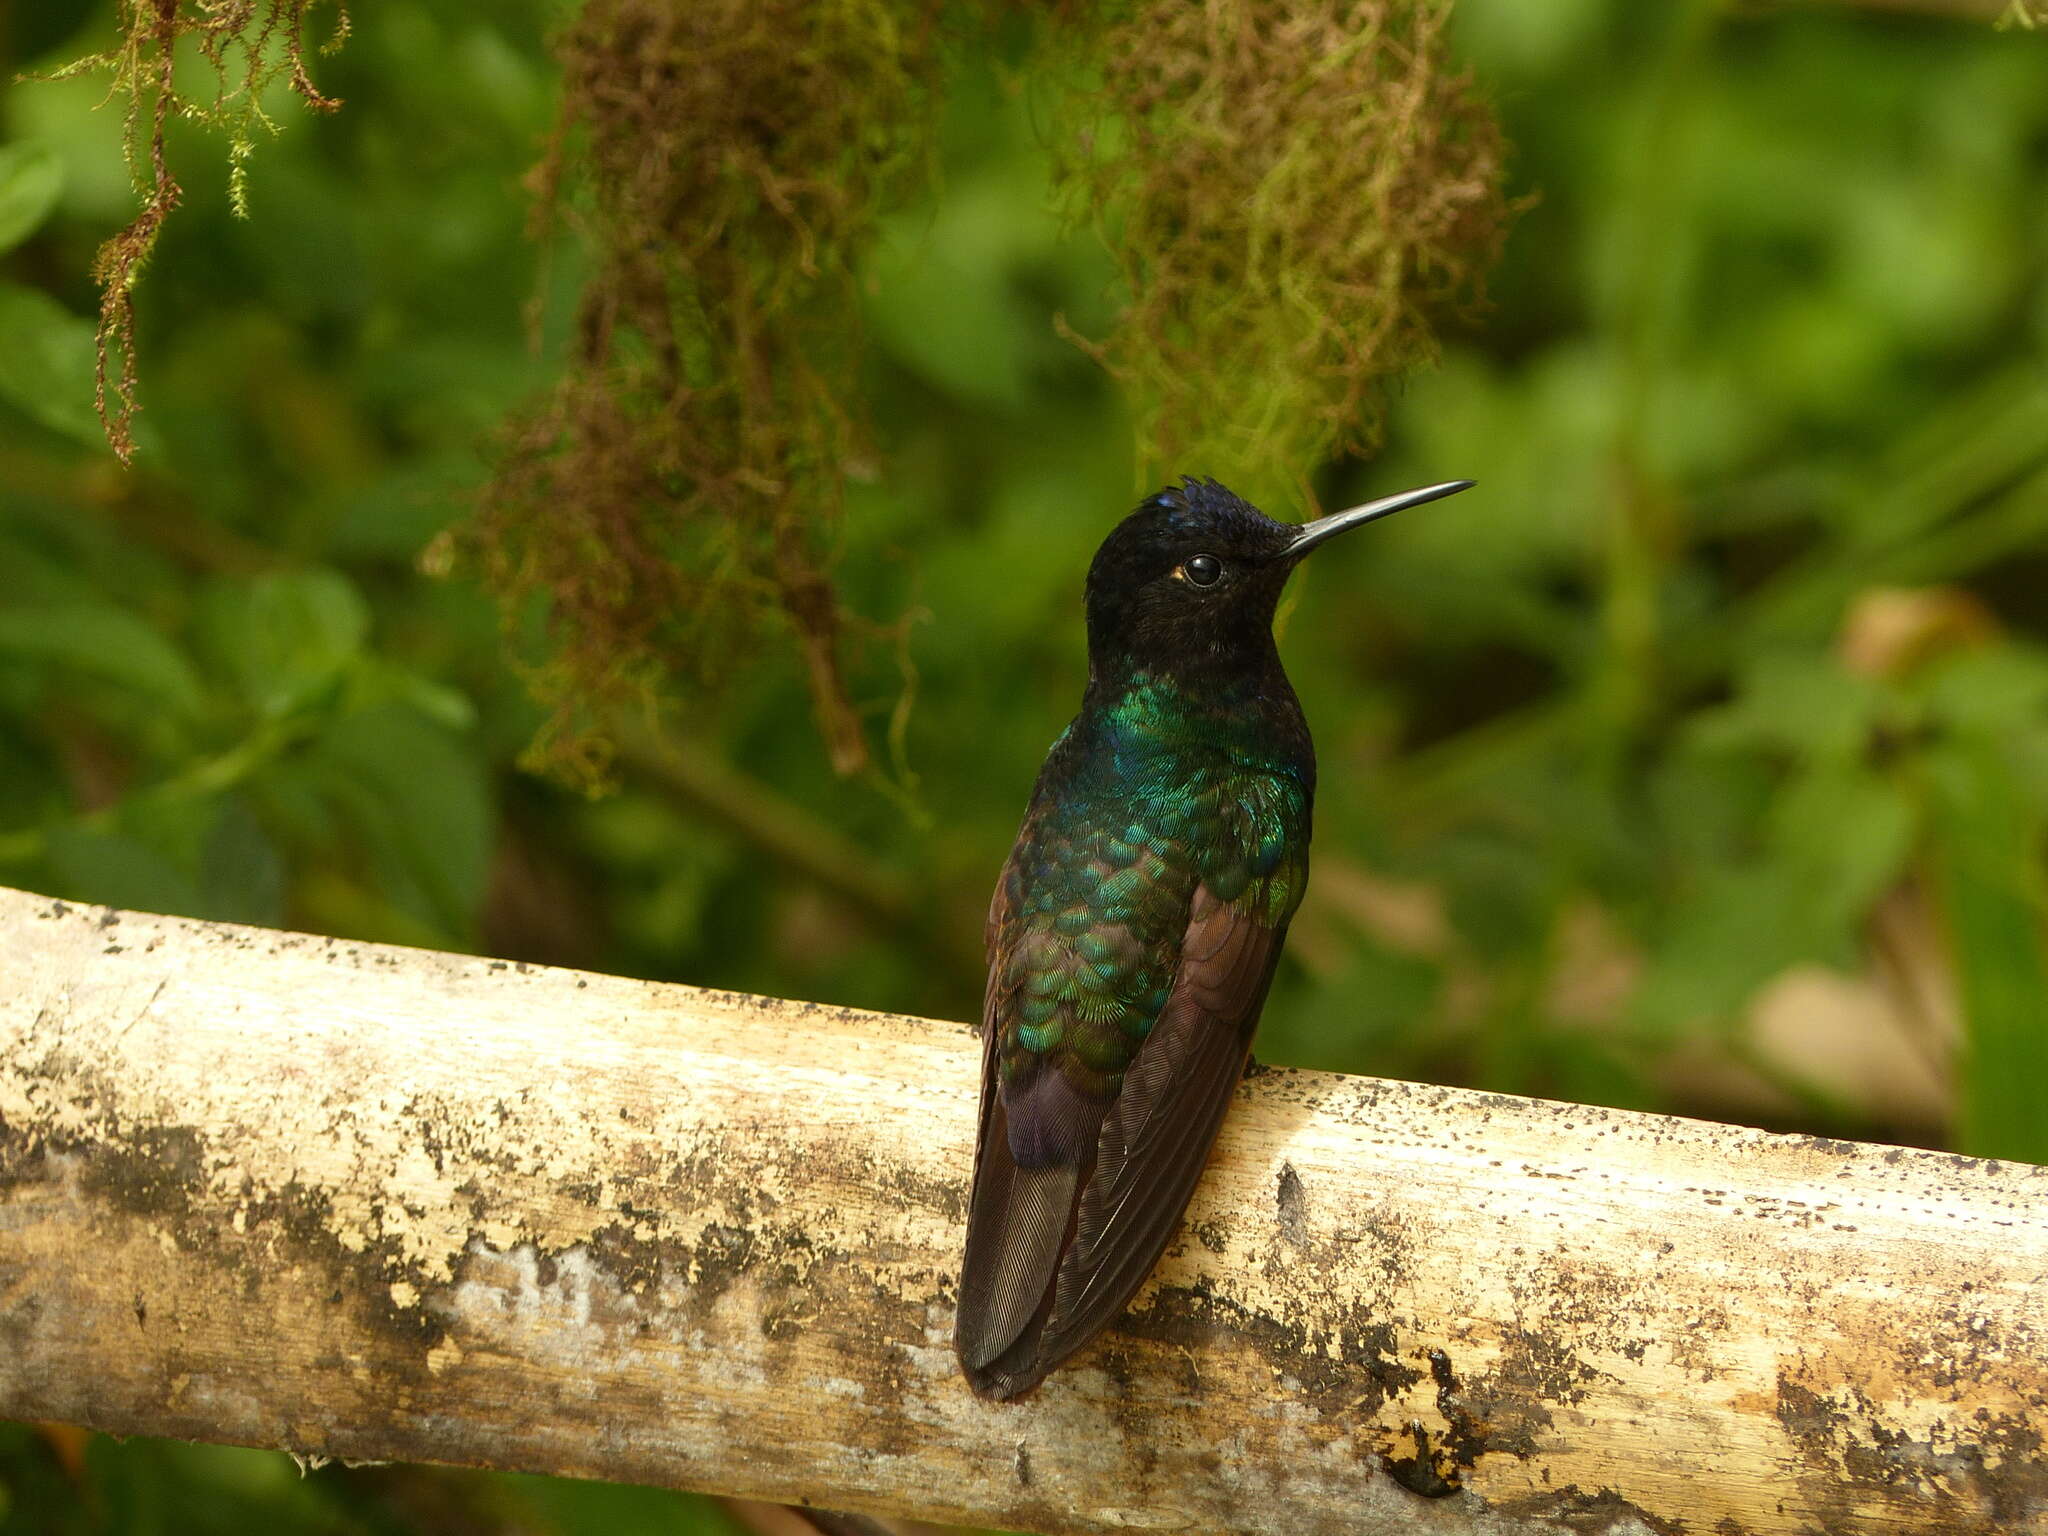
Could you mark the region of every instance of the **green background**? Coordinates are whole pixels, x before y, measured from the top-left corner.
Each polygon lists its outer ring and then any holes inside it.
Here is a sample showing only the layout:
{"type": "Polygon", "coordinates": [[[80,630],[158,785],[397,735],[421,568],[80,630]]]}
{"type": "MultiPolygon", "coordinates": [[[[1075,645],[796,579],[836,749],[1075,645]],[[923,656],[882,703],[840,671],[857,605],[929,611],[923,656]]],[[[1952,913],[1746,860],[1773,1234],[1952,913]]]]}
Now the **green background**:
{"type": "MultiPolygon", "coordinates": [[[[1331,548],[1296,581],[1281,640],[1323,757],[1315,879],[1259,1037],[1262,1058],[2048,1160],[2041,858],[2048,772],[2048,37],[1887,9],[1464,0],[1454,50],[1504,119],[1522,213],[1479,315],[1394,394],[1383,454],[1313,471],[1327,506],[1456,475],[1481,487],[1331,548]]],[[[91,411],[91,253],[134,209],[104,82],[13,83],[0,100],[0,882],[75,899],[960,1018],[978,1009],[980,914],[1043,749],[1071,712],[1084,675],[1079,580],[1097,540],[1139,494],[1128,404],[1051,319],[1098,331],[1118,304],[1107,253],[1052,210],[1047,136],[1022,26],[958,46],[933,174],[864,262],[865,393],[876,424],[877,473],[852,486],[837,571],[852,608],[906,623],[902,661],[877,637],[860,695],[888,770],[841,781],[824,761],[793,646],[763,646],[622,745],[615,790],[595,798],[520,767],[541,718],[522,681],[535,631],[442,557],[490,467],[499,423],[554,378],[581,268],[573,241],[532,245],[521,183],[554,118],[549,3],[378,0],[316,77],[346,108],[314,121],[286,98],[249,168],[250,219],[231,218],[220,144],[176,130],[172,159],[187,193],[138,289],[144,398],[135,468],[116,467],[91,411]]],[[[272,1454],[95,1439],[68,1469],[64,1441],[0,1425],[0,1531],[389,1530],[724,1529],[710,1504],[626,1490],[404,1469],[299,1474],[272,1454]]],[[[0,71],[47,69],[111,41],[111,6],[0,13],[0,71]]]]}

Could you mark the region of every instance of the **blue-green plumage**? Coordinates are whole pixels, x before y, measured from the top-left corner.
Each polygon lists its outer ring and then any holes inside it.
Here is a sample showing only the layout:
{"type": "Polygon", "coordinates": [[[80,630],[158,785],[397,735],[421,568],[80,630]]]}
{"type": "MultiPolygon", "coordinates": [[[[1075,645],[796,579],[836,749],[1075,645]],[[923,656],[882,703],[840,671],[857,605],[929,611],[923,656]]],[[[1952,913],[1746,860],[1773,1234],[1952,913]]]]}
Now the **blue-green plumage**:
{"type": "Polygon", "coordinates": [[[1334,532],[1464,487],[1464,481],[1426,489],[1300,527],[1276,523],[1213,482],[1188,481],[1149,500],[1114,530],[1092,562],[1086,591],[1091,675],[1079,715],[1051,748],[990,909],[982,1114],[954,1343],[971,1387],[987,1398],[1019,1396],[1108,1323],[1144,1278],[1185,1208],[1240,1073],[1288,923],[1305,890],[1315,765],[1307,729],[1270,635],[1274,605],[1295,562],[1334,532]]]}
{"type": "Polygon", "coordinates": [[[1200,884],[1272,929],[1283,930],[1304,888],[1314,767],[1304,730],[1272,728],[1275,707],[1300,720],[1291,693],[1263,701],[1242,685],[1193,695],[1174,682],[1141,672],[1115,683],[1115,697],[1098,701],[1052,749],[1042,796],[1033,804],[1008,874],[1015,914],[999,980],[1016,991],[1017,1007],[999,1022],[998,1064],[1005,1084],[1044,1068],[1060,1071],[1093,1095],[1109,1096],[1167,1002],[1194,891],[1200,884]]]}

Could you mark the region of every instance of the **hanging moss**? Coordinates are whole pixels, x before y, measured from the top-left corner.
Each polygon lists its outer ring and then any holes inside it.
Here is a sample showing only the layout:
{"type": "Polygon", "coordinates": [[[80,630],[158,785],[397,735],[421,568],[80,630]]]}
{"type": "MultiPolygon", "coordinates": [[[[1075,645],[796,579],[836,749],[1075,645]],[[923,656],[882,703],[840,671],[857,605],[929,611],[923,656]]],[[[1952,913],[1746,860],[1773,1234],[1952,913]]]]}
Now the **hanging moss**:
{"type": "Polygon", "coordinates": [[[883,0],[590,0],[557,42],[565,79],[560,133],[536,177],[544,218],[564,218],[584,236],[596,264],[578,313],[573,358],[551,399],[516,424],[474,528],[474,545],[495,585],[515,602],[544,594],[554,651],[536,682],[555,715],[537,755],[585,772],[598,710],[680,669],[710,683],[754,633],[783,625],[801,648],[816,714],[836,768],[851,773],[866,762],[866,742],[841,671],[844,617],[825,569],[848,468],[866,449],[857,391],[854,265],[885,201],[907,184],[922,157],[936,47],[936,4],[883,0]]]}
{"type": "MultiPolygon", "coordinates": [[[[561,133],[537,177],[543,209],[578,228],[595,256],[568,373],[548,402],[518,422],[474,528],[473,551],[513,605],[543,596],[553,639],[536,681],[553,714],[537,756],[587,774],[607,703],[656,691],[676,672],[709,681],[752,637],[779,627],[796,638],[831,759],[848,773],[867,759],[842,667],[843,614],[827,571],[847,467],[867,454],[857,390],[856,264],[880,210],[911,182],[932,117],[938,0],[589,0],[558,42],[566,78],[561,133]]],[[[1329,453],[1373,443],[1382,381],[1432,351],[1434,318],[1473,299],[1507,221],[1495,124],[1444,61],[1442,0],[1156,0],[1103,12],[1066,5],[1041,11],[1050,52],[1100,82],[1077,107],[1076,138],[1104,147],[1071,163],[1067,181],[1099,214],[1129,287],[1129,307],[1110,336],[1087,344],[1138,396],[1150,466],[1301,479],[1329,453]]]]}
{"type": "MultiPolygon", "coordinates": [[[[125,156],[142,206],[135,219],[98,249],[91,271],[102,292],[98,329],[95,404],[110,444],[124,463],[132,457],[131,420],[139,406],[133,290],[164,222],[180,203],[183,191],[169,169],[164,139],[173,116],[213,129],[228,139],[230,200],[237,217],[247,215],[246,167],[259,133],[275,133],[278,127],[261,106],[261,94],[279,77],[309,108],[330,113],[342,104],[314,87],[309,71],[305,38],[309,14],[322,0],[116,0],[121,41],[113,48],[79,60],[43,78],[60,80],[98,71],[111,77],[111,95],[125,101],[125,156]],[[179,93],[174,86],[175,51],[181,40],[189,40],[212,66],[216,87],[211,101],[179,93]]],[[[336,19],[321,52],[333,52],[346,40],[350,25],[346,0],[336,0],[336,19]]]]}
{"type": "MultiPolygon", "coordinates": [[[[551,713],[533,757],[574,776],[601,776],[604,716],[621,701],[704,691],[766,637],[793,636],[831,761],[844,773],[866,764],[868,745],[846,680],[848,639],[895,637],[840,605],[829,570],[847,475],[872,459],[857,383],[860,352],[855,269],[883,211],[919,184],[933,126],[942,14],[965,27],[1022,7],[966,0],[585,0],[557,39],[564,99],[554,143],[533,177],[541,227],[575,231],[592,261],[563,378],[548,397],[512,421],[463,547],[514,613],[543,612],[547,629],[533,683],[551,713]]],[[[1508,218],[1496,125],[1444,58],[1448,0],[1129,0],[1123,5],[1034,7],[1044,60],[1091,81],[1068,115],[1066,187],[1093,212],[1120,265],[1129,303],[1111,331],[1085,344],[1132,392],[1146,474],[1197,468],[1269,490],[1296,485],[1331,454],[1373,446],[1384,382],[1433,352],[1440,317],[1473,301],[1508,218]]],[[[100,413],[124,460],[137,393],[132,286],[180,192],[164,158],[164,128],[175,113],[228,135],[237,211],[265,84],[280,76],[314,109],[337,106],[311,85],[303,39],[312,0],[118,0],[123,43],[63,72],[105,69],[128,104],[129,150],[143,210],[101,250],[100,413]],[[171,54],[184,38],[213,62],[218,88],[204,104],[174,92],[171,54]]]]}
{"type": "Polygon", "coordinates": [[[1305,477],[1334,452],[1362,453],[1377,444],[1384,384],[1435,352],[1435,323],[1474,302],[1508,225],[1499,129],[1467,79],[1446,63],[1447,0],[1147,0],[1122,9],[1087,46],[1096,62],[1065,177],[1099,215],[1129,291],[1129,304],[1107,337],[1082,341],[1135,395],[1146,477],[1190,465],[1253,485],[1295,484],[1311,502],[1305,477]],[[1115,104],[1110,132],[1095,123],[1104,102],[1115,104]]]}

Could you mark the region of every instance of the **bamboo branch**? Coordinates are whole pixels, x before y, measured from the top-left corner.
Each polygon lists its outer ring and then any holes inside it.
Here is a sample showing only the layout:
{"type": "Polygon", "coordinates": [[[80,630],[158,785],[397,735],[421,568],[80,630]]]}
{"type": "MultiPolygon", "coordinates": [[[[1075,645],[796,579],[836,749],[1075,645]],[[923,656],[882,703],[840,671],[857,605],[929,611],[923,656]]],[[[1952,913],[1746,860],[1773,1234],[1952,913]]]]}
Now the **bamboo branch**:
{"type": "Polygon", "coordinates": [[[1320,1533],[1999,1533],[2048,1530],[2048,1170],[1375,1080],[1271,1070],[1246,1083],[1179,1243],[1118,1328],[1021,1405],[978,1404],[954,1372],[951,1302],[974,1117],[977,1047],[955,1026],[460,957],[78,907],[0,891],[0,1414],[357,1458],[430,1460],[586,1475],[1034,1530],[1320,1533]]]}

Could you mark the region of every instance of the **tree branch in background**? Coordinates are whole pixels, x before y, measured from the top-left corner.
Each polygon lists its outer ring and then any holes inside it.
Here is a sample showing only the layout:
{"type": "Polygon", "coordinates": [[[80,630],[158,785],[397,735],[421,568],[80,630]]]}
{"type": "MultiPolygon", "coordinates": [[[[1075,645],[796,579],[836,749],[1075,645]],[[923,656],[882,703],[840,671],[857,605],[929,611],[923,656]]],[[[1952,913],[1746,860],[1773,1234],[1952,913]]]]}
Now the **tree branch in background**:
{"type": "Polygon", "coordinates": [[[658,738],[651,732],[622,726],[618,729],[619,761],[627,771],[739,836],[788,871],[840,899],[852,915],[884,937],[911,942],[974,992],[980,990],[982,959],[976,942],[963,943],[942,921],[944,893],[923,891],[911,877],[883,866],[873,854],[767,784],[745,774],[710,751],[677,734],[658,738]]]}

